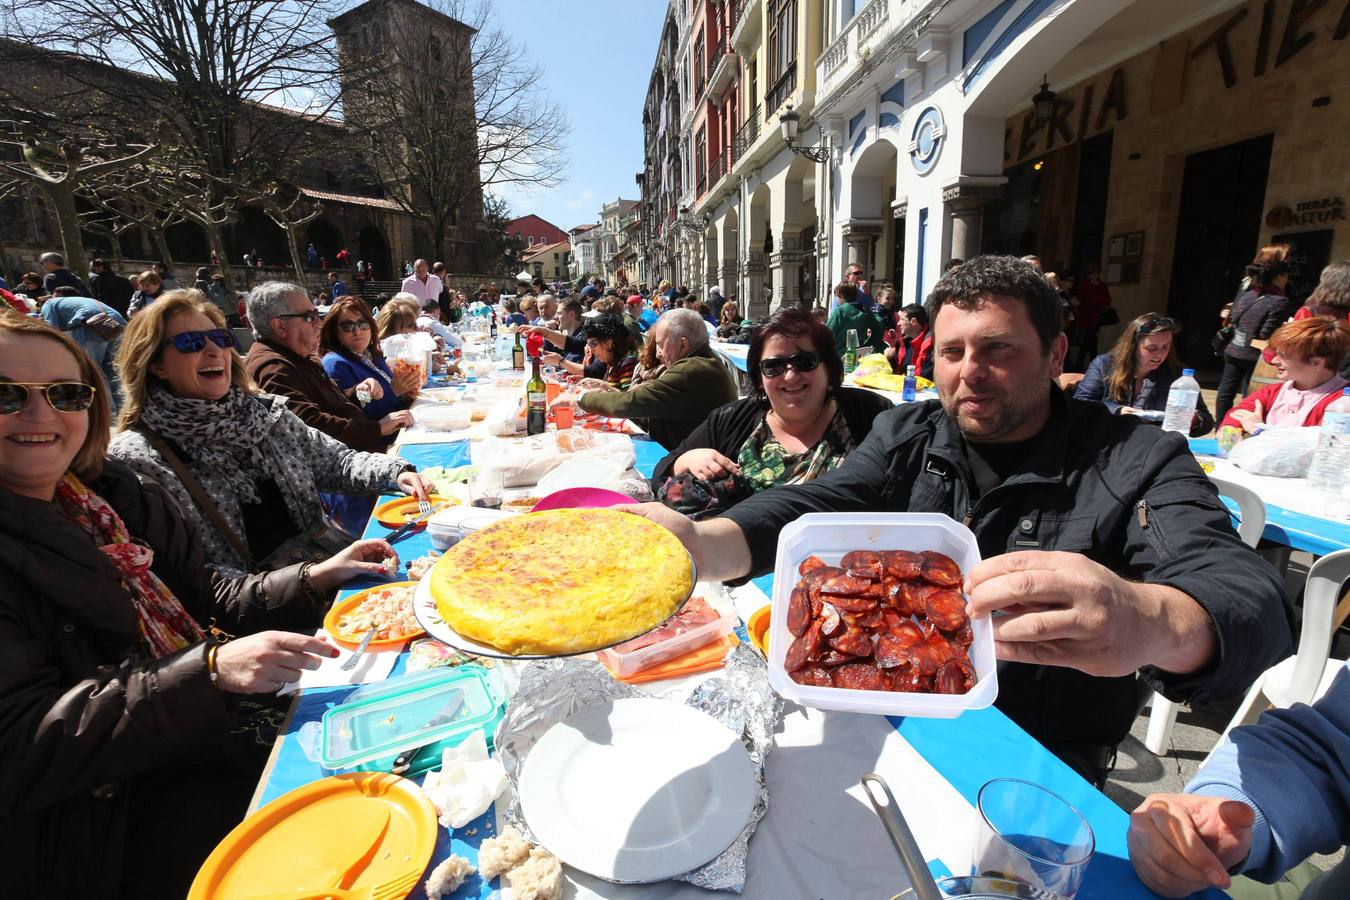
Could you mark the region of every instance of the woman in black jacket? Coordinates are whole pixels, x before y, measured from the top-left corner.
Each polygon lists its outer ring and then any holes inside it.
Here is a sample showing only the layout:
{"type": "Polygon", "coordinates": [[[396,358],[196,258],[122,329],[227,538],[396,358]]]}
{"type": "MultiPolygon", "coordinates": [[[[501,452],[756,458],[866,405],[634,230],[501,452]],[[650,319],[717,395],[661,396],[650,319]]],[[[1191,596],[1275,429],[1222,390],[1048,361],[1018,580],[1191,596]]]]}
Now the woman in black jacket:
{"type": "Polygon", "coordinates": [[[656,466],[651,483],[658,493],[669,478],[688,474],[707,483],[738,475],[754,493],[781,485],[807,482],[834,468],[867,436],[877,415],[894,407],[889,400],[869,391],[842,387],[843,365],[830,330],[804,309],[784,308],[756,331],[748,352],[747,367],[753,385],[750,397],[714,409],[707,420],[656,466]]]}
{"type": "Polygon", "coordinates": [[[1278,253],[1265,252],[1276,248],[1266,248],[1247,269],[1247,289],[1240,291],[1234,300],[1227,321],[1235,330],[1223,352],[1224,368],[1216,394],[1215,420],[1221,422],[1233,404],[1237,393],[1246,394],[1250,379],[1261,354],[1251,342],[1267,340],[1295,311],[1298,303],[1289,300],[1285,293],[1290,271],[1286,258],[1288,247],[1280,247],[1278,253]]]}
{"type": "Polygon", "coordinates": [[[0,310],[0,825],[4,894],[19,897],[182,897],[210,849],[242,818],[269,746],[255,728],[279,711],[247,700],[247,695],[272,693],[337,651],[324,640],[293,632],[319,623],[328,591],[354,575],[372,573],[392,550],[385,541],[362,541],[326,562],[236,578],[223,578],[205,565],[201,538],[166,492],[116,462],[104,462],[111,416],[103,382],[90,361],[70,339],[37,321],[0,310]],[[213,625],[240,638],[224,644],[211,637],[213,625]]]}

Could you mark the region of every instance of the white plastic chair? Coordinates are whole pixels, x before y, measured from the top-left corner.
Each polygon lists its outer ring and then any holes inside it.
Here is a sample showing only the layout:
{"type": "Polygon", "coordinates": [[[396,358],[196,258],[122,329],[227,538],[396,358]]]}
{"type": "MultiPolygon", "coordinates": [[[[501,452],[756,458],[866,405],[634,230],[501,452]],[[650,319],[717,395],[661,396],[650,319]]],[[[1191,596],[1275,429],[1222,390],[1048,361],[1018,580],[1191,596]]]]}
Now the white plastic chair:
{"type": "MultiPolygon", "coordinates": [[[[1266,510],[1264,502],[1254,491],[1238,484],[1210,476],[1221,496],[1230,498],[1239,504],[1239,522],[1237,530],[1240,539],[1249,546],[1255,548],[1261,539],[1266,521],[1266,510]]],[[[1179,708],[1178,704],[1155,692],[1144,743],[1146,748],[1155,755],[1161,756],[1166,753],[1179,708]]]]}
{"type": "Polygon", "coordinates": [[[1254,683],[1220,737],[1219,743],[1223,742],[1234,727],[1255,722],[1261,713],[1270,707],[1286,708],[1298,703],[1311,704],[1324,695],[1345,661],[1330,659],[1330,648],[1335,627],[1335,610],[1342,587],[1350,576],[1350,549],[1333,552],[1317,560],[1309,570],[1304,596],[1302,625],[1295,655],[1266,670],[1254,683]]]}

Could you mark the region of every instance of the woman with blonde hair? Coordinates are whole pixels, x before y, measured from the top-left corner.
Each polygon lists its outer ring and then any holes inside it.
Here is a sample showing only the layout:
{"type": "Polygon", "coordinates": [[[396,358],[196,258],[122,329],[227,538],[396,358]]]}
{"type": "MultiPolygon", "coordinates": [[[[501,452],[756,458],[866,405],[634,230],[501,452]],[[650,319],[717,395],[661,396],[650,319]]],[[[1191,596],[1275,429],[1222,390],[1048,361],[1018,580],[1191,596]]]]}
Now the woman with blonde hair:
{"type": "Polygon", "coordinates": [[[111,412],[94,364],[68,337],[34,319],[0,308],[0,505],[0,722],[0,815],[6,896],[182,898],[207,854],[238,821],[259,778],[270,744],[259,743],[256,729],[281,709],[261,706],[266,696],[338,652],[327,641],[300,633],[320,623],[328,592],[352,577],[374,573],[393,550],[384,540],[359,541],[331,560],[254,575],[226,577],[207,565],[202,534],[164,489],[115,460],[105,460],[111,412]],[[211,625],[239,637],[221,644],[211,625]]]}
{"type": "MultiPolygon", "coordinates": [[[[1171,385],[1181,374],[1175,339],[1182,329],[1174,319],[1157,313],[1146,313],[1129,323],[1111,350],[1093,359],[1074,394],[1075,399],[1100,402],[1116,414],[1134,414],[1161,423],[1171,385]]],[[[1214,427],[1214,421],[1202,396],[1198,402],[1190,431],[1191,436],[1205,435],[1214,427]]]]}
{"type": "Polygon", "coordinates": [[[399,334],[411,333],[417,331],[417,320],[420,313],[415,302],[406,302],[395,297],[380,307],[376,320],[380,340],[399,334]]]}
{"type": "Polygon", "coordinates": [[[408,461],[384,454],[356,451],[304,423],[287,409],[286,399],[260,392],[248,377],[219,309],[195,289],[168,292],[128,324],[117,361],[125,401],[109,455],[162,484],[182,507],[185,516],[204,536],[208,564],[229,572],[259,571],[285,561],[322,558],[343,541],[325,527],[319,491],[370,496],[396,488],[424,496],[427,488],[408,461]]]}

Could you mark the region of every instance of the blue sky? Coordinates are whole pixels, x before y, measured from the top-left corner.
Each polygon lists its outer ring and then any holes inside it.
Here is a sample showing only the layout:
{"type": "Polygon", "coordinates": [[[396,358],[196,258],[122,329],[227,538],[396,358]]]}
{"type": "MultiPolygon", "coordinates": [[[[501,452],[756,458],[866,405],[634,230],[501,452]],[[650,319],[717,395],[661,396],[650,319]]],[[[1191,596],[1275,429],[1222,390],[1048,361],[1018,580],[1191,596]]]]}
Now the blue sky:
{"type": "Polygon", "coordinates": [[[541,89],[561,105],[571,120],[569,180],[556,190],[531,192],[503,191],[513,215],[536,214],[565,230],[580,224],[597,221],[601,204],[618,198],[637,199],[639,195],[634,176],[642,169],[642,135],[641,112],[667,3],[662,0],[495,0],[493,5],[498,21],[515,35],[540,67],[541,89]]]}

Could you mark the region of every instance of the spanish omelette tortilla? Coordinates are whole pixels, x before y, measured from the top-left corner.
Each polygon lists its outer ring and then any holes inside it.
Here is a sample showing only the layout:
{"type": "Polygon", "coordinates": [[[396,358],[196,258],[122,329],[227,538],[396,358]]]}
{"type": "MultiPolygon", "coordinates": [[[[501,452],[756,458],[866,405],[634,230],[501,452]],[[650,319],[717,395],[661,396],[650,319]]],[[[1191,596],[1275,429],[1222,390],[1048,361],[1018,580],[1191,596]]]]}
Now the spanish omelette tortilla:
{"type": "Polygon", "coordinates": [[[437,562],[430,576],[432,594],[441,617],[461,636],[513,655],[567,655],[607,647],[655,628],[677,611],[694,587],[691,559],[678,539],[663,527],[640,517],[610,509],[558,509],[505,519],[460,541],[437,562]]]}

